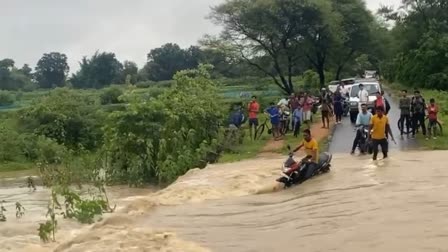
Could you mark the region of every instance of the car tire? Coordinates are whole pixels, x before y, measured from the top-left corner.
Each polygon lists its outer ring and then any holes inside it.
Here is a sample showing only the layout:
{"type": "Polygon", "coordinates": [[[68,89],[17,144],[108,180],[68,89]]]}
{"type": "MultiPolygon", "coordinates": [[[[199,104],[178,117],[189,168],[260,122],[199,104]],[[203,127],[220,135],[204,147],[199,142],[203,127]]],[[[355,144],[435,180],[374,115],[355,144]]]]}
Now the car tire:
{"type": "Polygon", "coordinates": [[[350,119],[351,123],[354,123],[352,124],[356,123],[356,119],[357,119],[358,112],[355,112],[351,111],[350,114],[350,119]]]}

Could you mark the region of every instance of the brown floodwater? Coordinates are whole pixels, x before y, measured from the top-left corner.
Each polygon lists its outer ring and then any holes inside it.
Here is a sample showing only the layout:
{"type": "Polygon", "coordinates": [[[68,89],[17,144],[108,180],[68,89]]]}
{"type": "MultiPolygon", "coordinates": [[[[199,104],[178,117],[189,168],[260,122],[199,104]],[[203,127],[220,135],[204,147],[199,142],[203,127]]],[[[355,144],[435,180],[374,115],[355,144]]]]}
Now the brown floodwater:
{"type": "Polygon", "coordinates": [[[125,188],[110,188],[111,196],[120,207],[116,213],[105,216],[103,221],[90,226],[84,226],[66,221],[56,235],[57,243],[42,245],[37,235],[37,222],[44,220],[48,192],[41,188],[34,192],[1,181],[0,198],[12,203],[18,200],[28,209],[23,219],[16,220],[13,211],[8,212],[8,221],[0,224],[0,251],[233,251],[357,251],[446,251],[448,247],[448,171],[446,159],[448,151],[420,152],[393,152],[388,160],[372,162],[368,157],[350,156],[346,154],[334,155],[332,172],[308,181],[301,185],[284,191],[275,183],[283,157],[248,160],[236,163],[212,165],[204,170],[193,170],[165,189],[155,192],[125,188]]]}

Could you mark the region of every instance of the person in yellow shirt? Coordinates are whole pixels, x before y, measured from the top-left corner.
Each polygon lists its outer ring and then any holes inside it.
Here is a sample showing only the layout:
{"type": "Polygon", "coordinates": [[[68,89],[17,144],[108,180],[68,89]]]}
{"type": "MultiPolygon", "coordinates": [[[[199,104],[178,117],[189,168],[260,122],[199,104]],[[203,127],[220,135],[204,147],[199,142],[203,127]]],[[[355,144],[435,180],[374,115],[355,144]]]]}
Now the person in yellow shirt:
{"type": "Polygon", "coordinates": [[[309,129],[305,129],[303,132],[304,139],[302,143],[295,149],[294,148],[293,152],[296,152],[302,148],[304,148],[304,150],[307,156],[308,162],[306,166],[301,172],[299,177],[302,179],[299,179],[303,181],[310,178],[318,167],[319,155],[318,150],[319,152],[318,142],[314,139],[311,137],[311,133],[309,129]]]}
{"type": "Polygon", "coordinates": [[[378,146],[380,146],[383,154],[383,159],[388,158],[388,142],[387,138],[388,134],[395,143],[395,140],[391,130],[388,117],[384,113],[384,107],[376,107],[376,114],[371,118],[370,123],[370,128],[372,144],[373,154],[373,160],[377,160],[377,157],[379,150],[378,146]]]}

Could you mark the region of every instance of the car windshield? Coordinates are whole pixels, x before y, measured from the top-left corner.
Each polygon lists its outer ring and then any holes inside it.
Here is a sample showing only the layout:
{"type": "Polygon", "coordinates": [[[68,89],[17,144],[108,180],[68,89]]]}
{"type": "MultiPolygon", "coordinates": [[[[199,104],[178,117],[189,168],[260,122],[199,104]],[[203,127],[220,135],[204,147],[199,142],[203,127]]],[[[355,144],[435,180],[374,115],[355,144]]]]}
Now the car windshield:
{"type": "MultiPolygon", "coordinates": [[[[364,84],[364,89],[368,91],[369,95],[373,95],[377,93],[379,91],[378,86],[377,84],[364,84]]],[[[356,86],[352,86],[351,91],[350,97],[357,97],[360,90],[359,87],[359,85],[354,85],[356,86]]]]}

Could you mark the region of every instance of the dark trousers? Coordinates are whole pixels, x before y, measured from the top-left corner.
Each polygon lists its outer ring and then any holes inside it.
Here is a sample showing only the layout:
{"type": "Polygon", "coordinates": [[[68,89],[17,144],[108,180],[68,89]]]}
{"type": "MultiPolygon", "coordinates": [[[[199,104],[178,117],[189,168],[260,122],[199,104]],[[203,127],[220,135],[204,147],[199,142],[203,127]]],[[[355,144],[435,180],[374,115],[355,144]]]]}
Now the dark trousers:
{"type": "Polygon", "coordinates": [[[420,124],[421,129],[422,127],[422,132],[425,137],[426,135],[426,131],[425,118],[425,114],[423,113],[415,113],[413,116],[413,130],[412,134],[414,137],[417,129],[417,125],[420,124]]]}
{"type": "Polygon", "coordinates": [[[313,173],[318,169],[318,164],[313,162],[310,162],[306,164],[306,165],[300,172],[298,179],[299,182],[302,182],[312,177],[313,173]]]}
{"type": "Polygon", "coordinates": [[[356,132],[356,136],[353,143],[352,150],[354,152],[359,144],[359,143],[362,138],[362,134],[361,130],[357,130],[356,132]]]}
{"type": "Polygon", "coordinates": [[[409,114],[402,114],[400,117],[400,121],[401,135],[405,134],[404,133],[404,127],[406,124],[406,129],[407,131],[405,132],[409,132],[409,129],[412,122],[411,123],[411,118],[409,114]]]}
{"type": "Polygon", "coordinates": [[[373,160],[377,160],[379,149],[378,147],[381,146],[382,151],[383,155],[383,158],[387,158],[388,150],[388,142],[386,138],[382,139],[372,139],[373,158],[373,160]]]}
{"type": "Polygon", "coordinates": [[[300,131],[301,124],[300,119],[298,122],[293,124],[294,134],[295,138],[296,137],[299,135],[300,131]]]}

